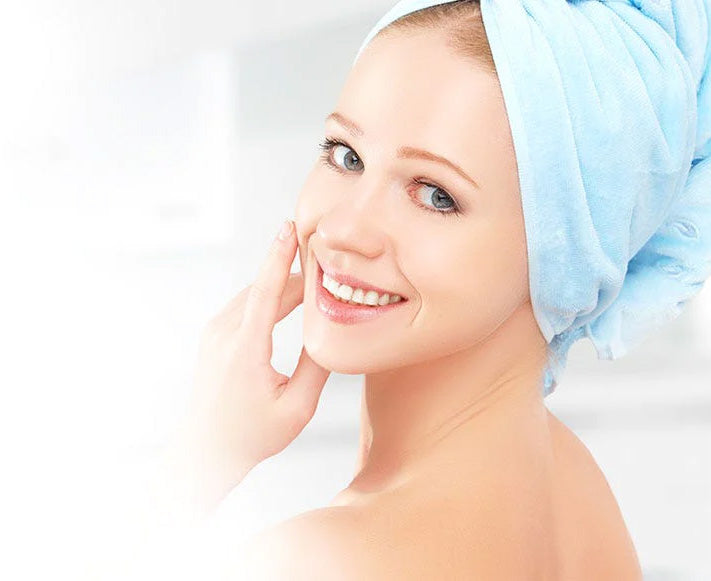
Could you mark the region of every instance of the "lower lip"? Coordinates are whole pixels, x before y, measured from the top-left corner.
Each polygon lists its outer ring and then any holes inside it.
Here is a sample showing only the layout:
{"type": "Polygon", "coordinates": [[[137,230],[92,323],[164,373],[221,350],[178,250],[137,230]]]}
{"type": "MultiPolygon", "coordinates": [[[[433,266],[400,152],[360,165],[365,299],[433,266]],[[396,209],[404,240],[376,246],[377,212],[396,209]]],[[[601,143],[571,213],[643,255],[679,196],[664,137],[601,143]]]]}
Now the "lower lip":
{"type": "Polygon", "coordinates": [[[319,311],[332,321],[343,324],[353,324],[370,320],[401,307],[407,300],[402,298],[398,302],[380,306],[368,306],[354,305],[338,300],[322,286],[323,275],[323,271],[318,264],[318,275],[316,278],[316,301],[319,311]]]}

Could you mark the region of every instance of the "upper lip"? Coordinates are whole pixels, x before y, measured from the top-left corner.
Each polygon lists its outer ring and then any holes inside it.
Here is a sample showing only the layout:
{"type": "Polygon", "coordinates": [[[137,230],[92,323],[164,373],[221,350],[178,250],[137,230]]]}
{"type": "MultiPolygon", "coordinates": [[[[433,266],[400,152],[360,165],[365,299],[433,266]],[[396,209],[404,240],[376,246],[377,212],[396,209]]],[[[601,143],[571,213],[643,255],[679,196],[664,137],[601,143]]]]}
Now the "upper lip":
{"type": "Polygon", "coordinates": [[[398,294],[403,300],[407,300],[404,296],[389,290],[376,286],[370,284],[362,280],[350,275],[339,273],[334,270],[328,265],[316,260],[324,273],[340,284],[344,284],[349,286],[354,289],[359,288],[367,292],[371,290],[376,292],[381,295],[386,293],[391,295],[398,294]]]}

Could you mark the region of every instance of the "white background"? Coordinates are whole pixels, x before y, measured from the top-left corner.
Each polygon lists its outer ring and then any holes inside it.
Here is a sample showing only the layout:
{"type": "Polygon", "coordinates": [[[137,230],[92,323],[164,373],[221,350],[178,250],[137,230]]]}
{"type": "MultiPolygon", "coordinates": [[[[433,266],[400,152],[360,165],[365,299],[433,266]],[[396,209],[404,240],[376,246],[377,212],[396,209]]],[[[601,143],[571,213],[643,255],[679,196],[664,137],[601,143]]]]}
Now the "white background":
{"type": "MultiPolygon", "coordinates": [[[[251,281],[279,224],[292,215],[296,198],[316,154],[325,115],[330,112],[360,42],[391,2],[185,2],[132,0],[116,4],[76,1],[24,2],[4,7],[0,35],[0,63],[5,81],[0,100],[0,190],[4,209],[0,221],[3,263],[0,435],[3,469],[0,504],[6,578],[123,579],[117,554],[136,533],[130,517],[132,477],[173,425],[189,389],[201,327],[232,296],[251,281]]],[[[621,361],[596,361],[592,345],[582,341],[573,347],[564,383],[546,400],[549,406],[588,446],[611,484],[638,550],[646,579],[710,579],[711,573],[711,295],[708,285],[679,318],[621,361]]],[[[361,377],[331,374],[315,417],[289,448],[255,468],[224,503],[216,518],[221,540],[244,538],[262,527],[325,504],[350,481],[355,458],[361,377]]],[[[301,307],[276,327],[273,364],[279,371],[291,374],[300,352],[301,307]]],[[[167,535],[156,541],[154,573],[175,557],[180,540],[167,535]]]]}

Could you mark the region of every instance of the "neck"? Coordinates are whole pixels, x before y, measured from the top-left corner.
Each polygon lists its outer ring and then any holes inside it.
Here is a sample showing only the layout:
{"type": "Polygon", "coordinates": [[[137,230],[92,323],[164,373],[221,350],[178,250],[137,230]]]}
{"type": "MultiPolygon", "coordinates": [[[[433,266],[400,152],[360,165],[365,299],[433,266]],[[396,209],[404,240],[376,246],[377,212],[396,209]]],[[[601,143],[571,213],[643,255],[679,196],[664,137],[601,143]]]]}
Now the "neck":
{"type": "Polygon", "coordinates": [[[361,467],[348,488],[352,493],[368,493],[382,492],[406,483],[429,461],[444,457],[474,458],[479,450],[490,456],[494,447],[506,447],[505,454],[517,440],[522,445],[529,445],[547,434],[547,413],[540,387],[543,368],[540,345],[541,337],[523,314],[516,314],[483,342],[436,360],[364,376],[361,442],[365,442],[361,467]]]}

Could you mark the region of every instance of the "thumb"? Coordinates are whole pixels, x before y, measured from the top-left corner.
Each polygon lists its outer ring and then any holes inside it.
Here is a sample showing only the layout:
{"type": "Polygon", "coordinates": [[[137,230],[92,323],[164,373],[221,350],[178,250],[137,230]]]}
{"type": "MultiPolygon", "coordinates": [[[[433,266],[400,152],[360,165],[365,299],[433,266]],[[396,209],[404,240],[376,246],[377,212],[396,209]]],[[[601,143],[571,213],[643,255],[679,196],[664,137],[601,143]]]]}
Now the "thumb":
{"type": "Polygon", "coordinates": [[[289,413],[304,414],[310,419],[315,412],[324,386],[331,372],[317,364],[309,355],[303,346],[301,353],[295,370],[279,398],[282,405],[288,409],[289,413]]]}

